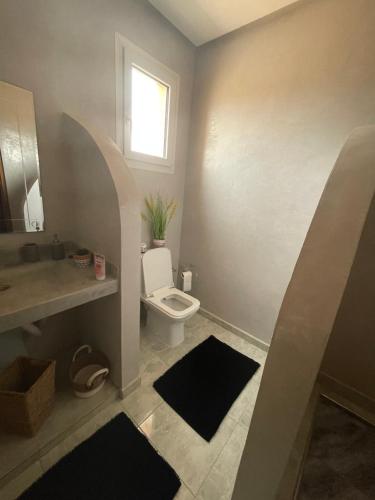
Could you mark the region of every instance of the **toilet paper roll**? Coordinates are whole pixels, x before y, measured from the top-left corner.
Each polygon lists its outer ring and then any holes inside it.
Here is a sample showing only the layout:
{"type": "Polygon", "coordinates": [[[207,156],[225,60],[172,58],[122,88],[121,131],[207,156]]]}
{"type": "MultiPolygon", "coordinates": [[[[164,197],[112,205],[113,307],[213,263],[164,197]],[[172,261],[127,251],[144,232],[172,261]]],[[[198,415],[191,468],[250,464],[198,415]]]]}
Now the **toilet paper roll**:
{"type": "Polygon", "coordinates": [[[190,271],[183,271],[181,275],[183,288],[182,286],[182,288],[184,292],[191,291],[192,287],[192,272],[190,271]]]}

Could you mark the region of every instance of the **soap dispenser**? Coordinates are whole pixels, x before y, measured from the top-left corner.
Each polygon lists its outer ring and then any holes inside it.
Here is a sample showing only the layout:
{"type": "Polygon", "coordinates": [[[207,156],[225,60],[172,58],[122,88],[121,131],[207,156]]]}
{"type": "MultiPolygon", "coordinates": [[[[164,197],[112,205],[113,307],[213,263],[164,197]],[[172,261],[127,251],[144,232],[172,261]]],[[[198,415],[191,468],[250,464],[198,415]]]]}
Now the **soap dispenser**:
{"type": "Polygon", "coordinates": [[[51,249],[52,247],[52,258],[55,260],[61,260],[65,258],[65,250],[63,242],[60,241],[57,234],[54,234],[54,238],[52,242],[51,249]]]}

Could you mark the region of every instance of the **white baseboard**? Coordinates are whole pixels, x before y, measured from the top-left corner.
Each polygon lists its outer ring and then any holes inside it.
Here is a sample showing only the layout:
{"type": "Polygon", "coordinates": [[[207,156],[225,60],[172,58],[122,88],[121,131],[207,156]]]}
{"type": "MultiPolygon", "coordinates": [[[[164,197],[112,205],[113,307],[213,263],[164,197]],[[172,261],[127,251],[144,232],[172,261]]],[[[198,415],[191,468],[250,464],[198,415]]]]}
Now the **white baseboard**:
{"type": "Polygon", "coordinates": [[[199,313],[203,316],[215,322],[221,326],[241,337],[258,347],[266,352],[268,352],[270,345],[254,336],[248,332],[224,320],[218,316],[212,313],[201,307],[199,313]]]}

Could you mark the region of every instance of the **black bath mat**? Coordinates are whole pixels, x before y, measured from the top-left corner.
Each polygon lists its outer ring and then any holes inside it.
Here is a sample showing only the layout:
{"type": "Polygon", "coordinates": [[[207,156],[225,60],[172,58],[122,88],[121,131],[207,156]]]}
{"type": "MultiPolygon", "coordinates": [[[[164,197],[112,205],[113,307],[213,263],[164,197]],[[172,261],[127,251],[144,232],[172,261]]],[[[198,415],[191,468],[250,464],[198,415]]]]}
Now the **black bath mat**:
{"type": "Polygon", "coordinates": [[[253,376],[260,365],[253,360],[233,349],[213,336],[211,336],[187,354],[154,383],[154,388],[173,409],[199,434],[208,441],[213,437],[228,411],[247,383],[253,376]]]}
{"type": "Polygon", "coordinates": [[[181,484],[175,472],[153,448],[143,434],[137,430],[124,413],[120,413],[111,421],[62,459],[25,492],[20,498],[24,500],[154,500],[166,500],[173,499],[181,484]]]}

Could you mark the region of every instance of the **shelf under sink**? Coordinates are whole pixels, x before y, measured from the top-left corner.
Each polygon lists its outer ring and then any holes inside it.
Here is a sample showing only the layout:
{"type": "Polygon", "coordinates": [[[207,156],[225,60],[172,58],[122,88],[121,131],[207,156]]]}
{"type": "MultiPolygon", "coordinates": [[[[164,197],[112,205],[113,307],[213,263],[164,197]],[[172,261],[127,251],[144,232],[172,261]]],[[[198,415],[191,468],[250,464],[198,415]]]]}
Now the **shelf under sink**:
{"type": "Polygon", "coordinates": [[[0,268],[0,333],[7,331],[81,305],[118,292],[118,281],[116,277],[110,275],[103,281],[96,280],[93,266],[83,269],[77,268],[72,260],[65,259],[60,261],[49,260],[33,263],[0,268]]]}

